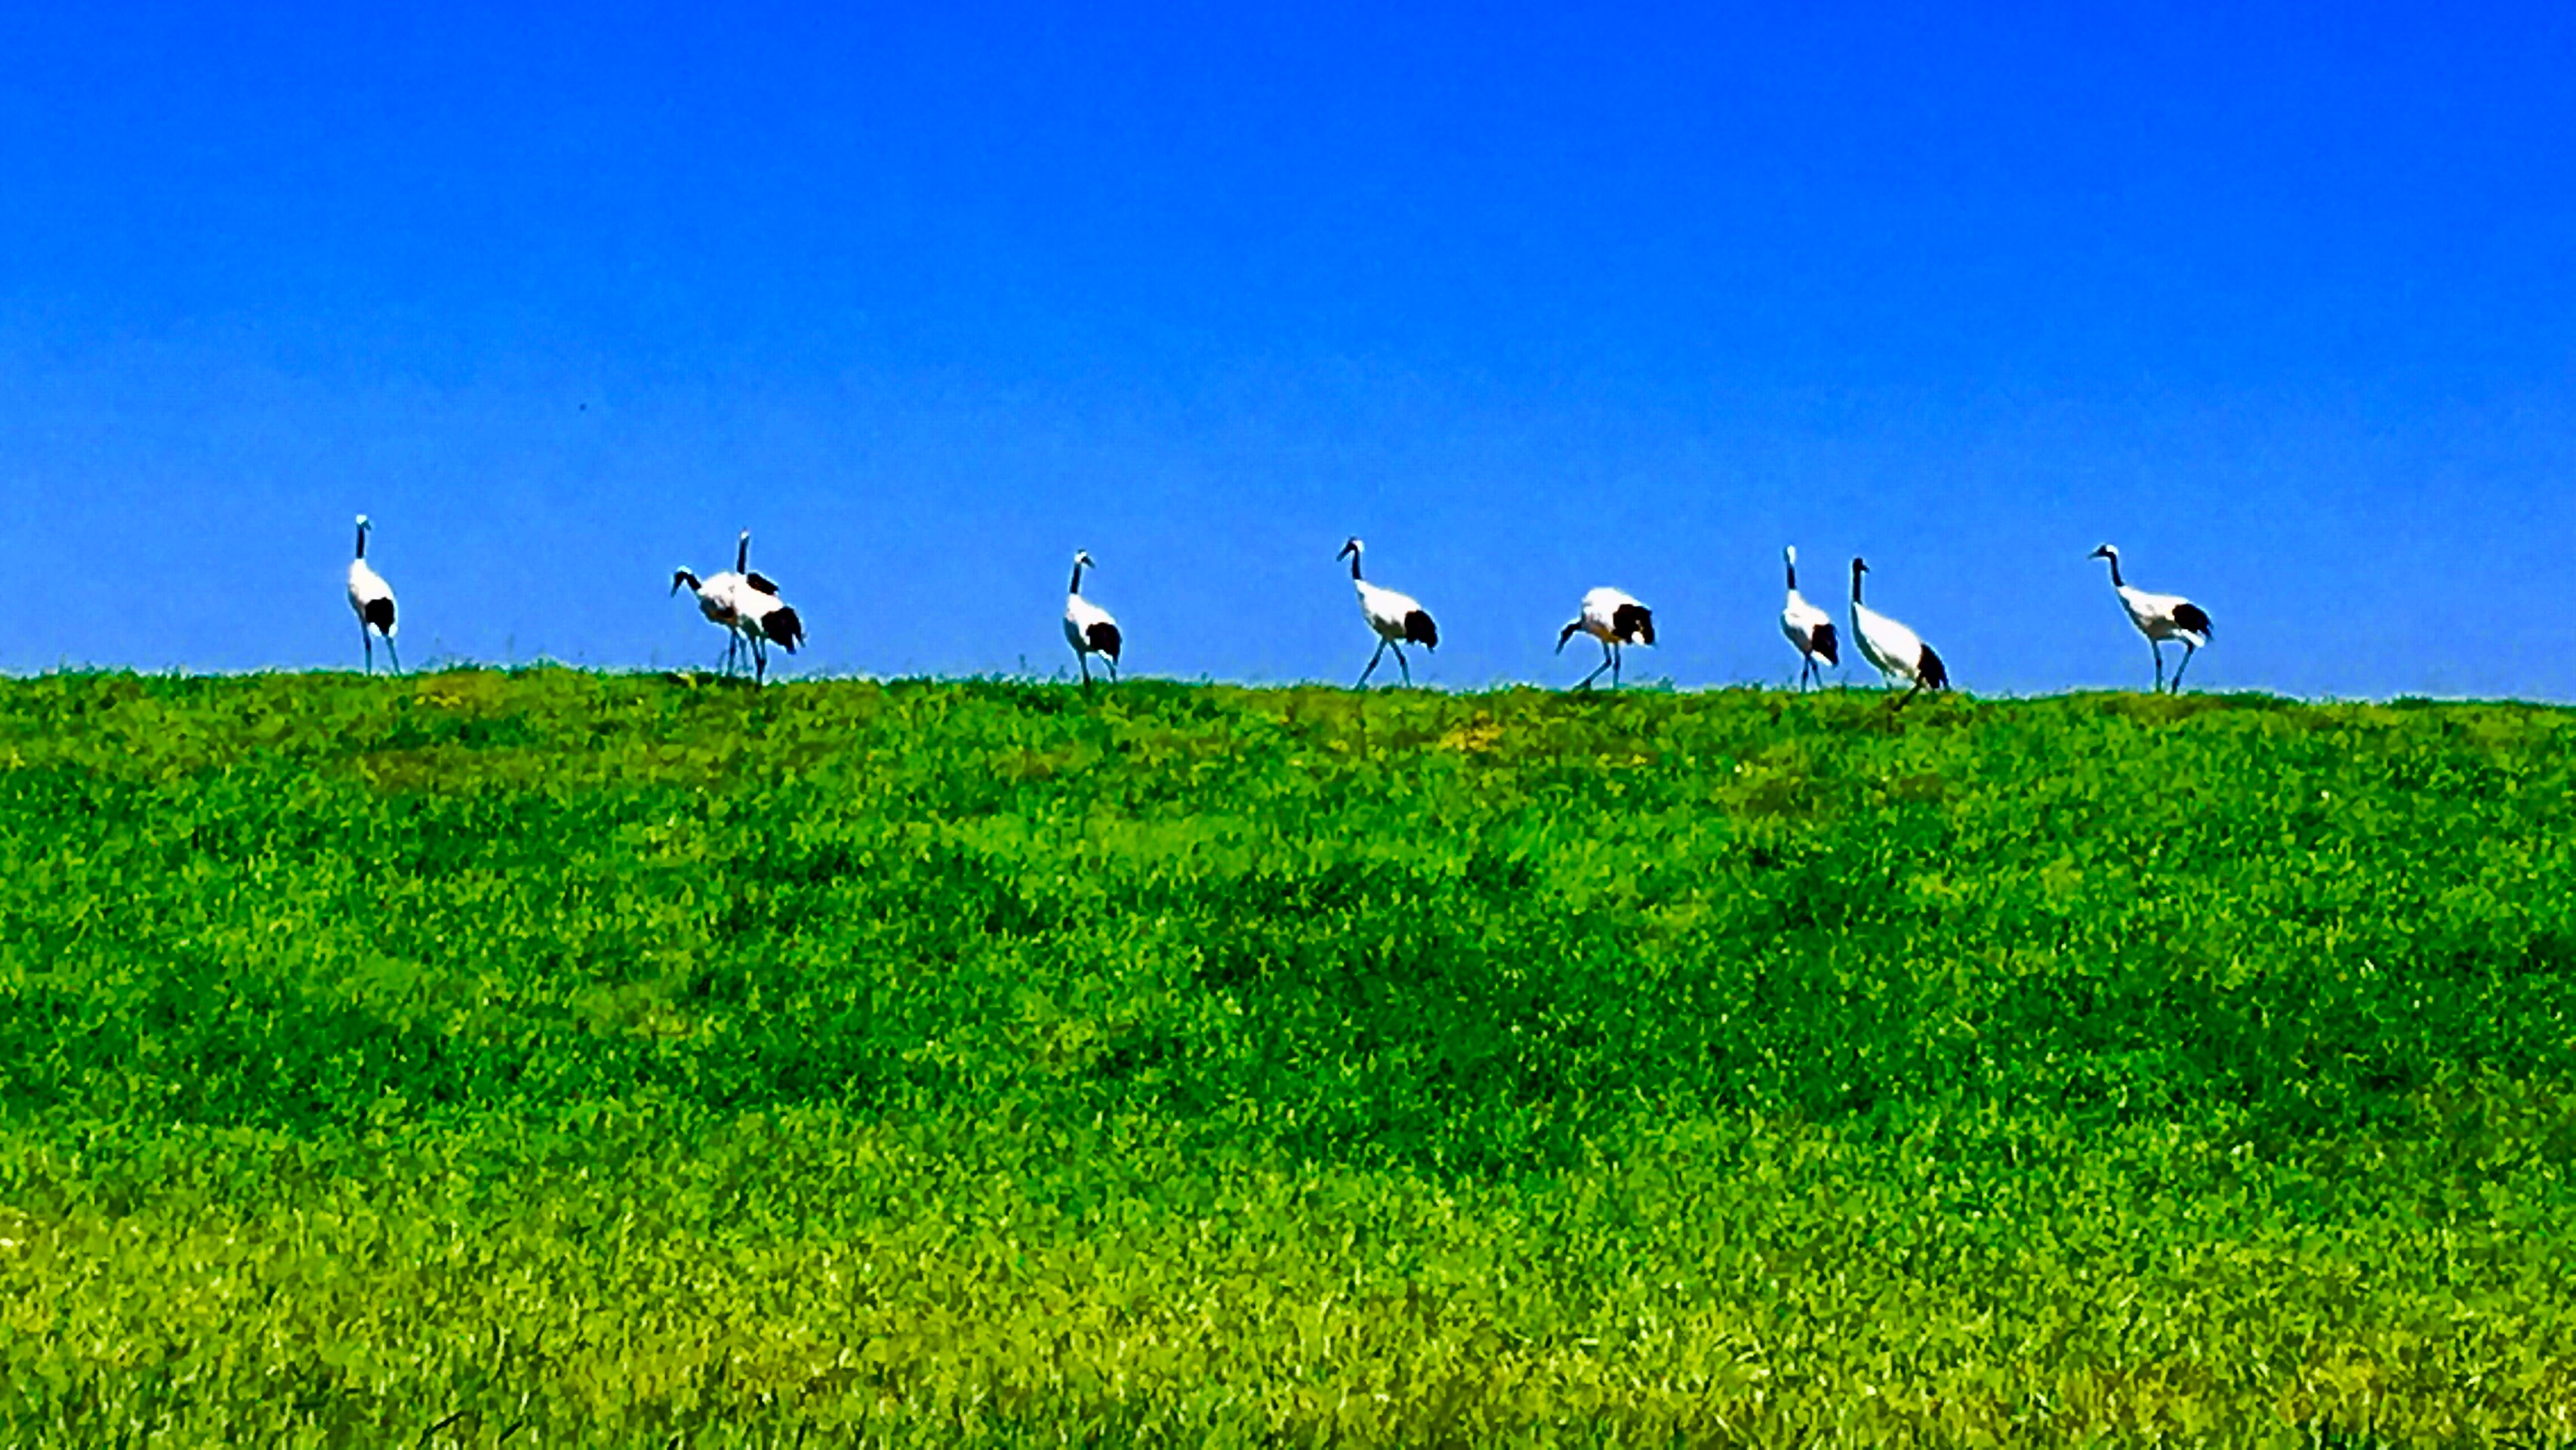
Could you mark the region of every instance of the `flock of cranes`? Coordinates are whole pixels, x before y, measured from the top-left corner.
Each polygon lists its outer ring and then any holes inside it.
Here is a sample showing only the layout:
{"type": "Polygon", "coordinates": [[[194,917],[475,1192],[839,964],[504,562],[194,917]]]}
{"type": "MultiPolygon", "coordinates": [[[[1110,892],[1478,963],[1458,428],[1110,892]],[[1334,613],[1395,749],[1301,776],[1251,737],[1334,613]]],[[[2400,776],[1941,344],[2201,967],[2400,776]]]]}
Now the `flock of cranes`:
{"type": "MultiPolygon", "coordinates": [[[[702,579],[686,566],[673,570],[670,594],[689,587],[705,621],[727,632],[726,674],[747,651],[756,682],[764,681],[769,646],[793,653],[806,639],[800,615],[781,598],[778,584],[749,567],[750,533],[739,534],[734,568],[702,579]]],[[[2118,549],[2105,542],[2089,556],[2108,560],[2112,586],[2127,617],[2152,646],[2158,690],[2179,690],[2190,660],[2212,635],[2211,620],[2200,606],[2181,596],[2149,593],[2124,582],[2118,549]],[[2171,640],[2186,651],[2168,686],[2162,646],[2171,640]]],[[[1948,669],[1938,653],[1912,629],[1862,603],[1865,559],[1851,560],[1850,618],[1858,649],[1889,685],[1908,685],[1898,708],[1918,692],[1949,687],[1948,669]]],[[[1388,650],[1394,650],[1404,684],[1411,684],[1405,644],[1436,650],[1440,636],[1434,619],[1416,598],[1366,581],[1362,572],[1363,540],[1351,536],[1335,558],[1347,560],[1362,616],[1378,643],[1356,685],[1364,687],[1388,650]]],[[[1558,635],[1557,652],[1578,632],[1599,641],[1604,659],[1575,688],[1589,688],[1606,669],[1617,687],[1624,647],[1655,644],[1654,614],[1634,596],[1606,585],[1586,592],[1577,615],[1558,635]]],[[[347,601],[359,621],[366,668],[372,673],[373,644],[381,638],[398,672],[396,597],[365,557],[371,523],[361,514],[347,580],[347,601]]],[[[1062,626],[1086,685],[1091,683],[1090,659],[1098,655],[1115,681],[1124,640],[1114,617],[1082,594],[1083,570],[1096,566],[1087,552],[1076,551],[1062,626]]],[[[1784,549],[1787,588],[1780,628],[1801,657],[1800,689],[1822,680],[1819,665],[1839,664],[1839,637],[1832,618],[1798,592],[1796,549],[1784,549]]]]}

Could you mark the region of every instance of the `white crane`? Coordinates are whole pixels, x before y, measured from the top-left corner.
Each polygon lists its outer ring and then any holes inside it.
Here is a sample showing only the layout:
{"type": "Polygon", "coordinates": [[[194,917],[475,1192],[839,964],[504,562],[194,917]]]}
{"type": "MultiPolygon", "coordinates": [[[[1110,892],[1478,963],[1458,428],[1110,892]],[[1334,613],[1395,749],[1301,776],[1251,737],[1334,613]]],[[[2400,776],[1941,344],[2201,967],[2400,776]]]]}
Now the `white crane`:
{"type": "MultiPolygon", "coordinates": [[[[684,585],[692,590],[703,618],[728,634],[728,650],[723,669],[729,675],[744,638],[758,634],[758,626],[747,622],[744,613],[746,601],[758,592],[746,574],[750,531],[744,530],[738,538],[736,568],[702,580],[685,566],[673,570],[671,594],[684,585]]],[[[776,588],[765,579],[758,580],[773,596],[776,588]]]]}
{"type": "Polygon", "coordinates": [[[1787,579],[1786,603],[1779,619],[1783,633],[1802,656],[1800,687],[1804,689],[1812,677],[1820,680],[1819,659],[1828,665],[1838,665],[1838,647],[1835,627],[1827,613],[1804,599],[1797,587],[1795,548],[1793,544],[1784,550],[1787,579]]]}
{"type": "Polygon", "coordinates": [[[756,683],[765,681],[766,645],[775,643],[793,655],[806,637],[799,613],[779,597],[779,586],[769,578],[748,568],[749,530],[744,530],[738,538],[737,570],[741,571],[741,582],[736,593],[736,626],[749,642],[754,659],[756,683]]]}
{"type": "Polygon", "coordinates": [[[1087,660],[1095,652],[1104,658],[1115,681],[1123,642],[1118,625],[1108,612],[1081,595],[1082,570],[1086,567],[1097,567],[1086,551],[1076,551],[1062,624],[1065,637],[1075,652],[1085,686],[1091,682],[1087,660]]]}
{"type": "Polygon", "coordinates": [[[1852,562],[1852,617],[1854,633],[1863,656],[1891,683],[1902,678],[1913,686],[1896,702],[1898,708],[1924,689],[1939,690],[1949,687],[1948,670],[1936,652],[1905,625],[1865,607],[1862,602],[1862,576],[1869,570],[1863,558],[1855,557],[1852,562]]]}
{"type": "Polygon", "coordinates": [[[397,625],[395,596],[389,585],[365,560],[368,537],[372,527],[367,515],[356,516],[356,551],[347,573],[346,592],[348,603],[359,620],[367,672],[372,673],[372,643],[380,635],[386,643],[395,671],[401,670],[394,641],[397,625]]]}
{"type": "Polygon", "coordinates": [[[1378,647],[1354,688],[1364,687],[1386,650],[1393,645],[1406,686],[1410,684],[1409,666],[1401,644],[1418,643],[1429,649],[1436,649],[1438,638],[1437,627],[1430,615],[1410,596],[1370,584],[1362,578],[1362,540],[1352,536],[1335,558],[1349,557],[1355,590],[1366,622],[1379,639],[1378,647]]]}
{"type": "Polygon", "coordinates": [[[1583,595],[1577,617],[1561,629],[1557,649],[1559,655],[1574,633],[1584,633],[1602,642],[1604,661],[1579,683],[1575,689],[1588,688],[1605,668],[1612,673],[1614,690],[1619,684],[1621,650],[1628,644],[1654,645],[1655,636],[1651,610],[1623,590],[1605,586],[1591,589],[1583,595]]]}
{"type": "Polygon", "coordinates": [[[2089,556],[2108,560],[2112,585],[2131,622],[2149,641],[2156,660],[2156,688],[2165,689],[2164,666],[2160,645],[2167,640],[2178,640],[2187,649],[2184,661],[2174,671],[2172,690],[2178,694],[2184,672],[2199,647],[2206,645],[2212,633],[2211,619],[2200,606],[2181,596],[2149,593],[2123,583],[2119,553],[2116,547],[2105,542],[2089,556]]]}

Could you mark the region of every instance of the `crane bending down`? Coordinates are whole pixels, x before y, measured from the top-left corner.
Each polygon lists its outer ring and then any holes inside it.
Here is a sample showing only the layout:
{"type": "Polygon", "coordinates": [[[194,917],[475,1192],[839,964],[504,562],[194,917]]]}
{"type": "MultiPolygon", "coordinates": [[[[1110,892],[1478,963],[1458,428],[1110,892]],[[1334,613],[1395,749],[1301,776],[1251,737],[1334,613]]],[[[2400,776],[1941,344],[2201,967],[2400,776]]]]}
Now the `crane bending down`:
{"type": "Polygon", "coordinates": [[[371,524],[366,515],[356,517],[356,551],[347,573],[346,593],[350,607],[359,619],[366,670],[372,674],[372,644],[376,637],[384,638],[395,672],[401,669],[394,641],[397,625],[395,596],[388,583],[365,561],[366,549],[371,524]]]}
{"type": "Polygon", "coordinates": [[[1948,670],[1936,652],[1905,625],[1862,605],[1862,576],[1869,570],[1864,560],[1856,556],[1852,562],[1852,592],[1851,607],[1854,632],[1863,656],[1891,683],[1899,679],[1911,681],[1911,688],[1895,703],[1898,709],[1923,689],[1940,690],[1949,687],[1948,670]]]}
{"type": "Polygon", "coordinates": [[[1356,594],[1366,622],[1380,642],[1354,688],[1363,688],[1387,649],[1393,646],[1405,685],[1410,685],[1409,665],[1401,645],[1416,642],[1428,649],[1437,649],[1438,634],[1435,622],[1416,600],[1404,594],[1373,585],[1362,579],[1362,541],[1356,536],[1349,538],[1336,558],[1349,557],[1356,594]]]}
{"type": "Polygon", "coordinates": [[[1087,661],[1094,652],[1104,657],[1115,682],[1123,641],[1113,616],[1081,595],[1082,570],[1086,567],[1097,567],[1086,551],[1076,551],[1062,624],[1065,637],[1075,652],[1085,686],[1091,682],[1087,661]]]}
{"type": "Polygon", "coordinates": [[[1838,645],[1835,628],[1830,618],[1824,611],[1805,600],[1798,590],[1796,574],[1796,551],[1794,545],[1784,550],[1787,578],[1786,602],[1780,618],[1783,633],[1803,657],[1799,688],[1805,689],[1811,677],[1822,682],[1817,662],[1820,658],[1827,665],[1838,665],[1838,645]]]}
{"type": "Polygon", "coordinates": [[[2175,668],[2171,689],[2178,694],[2184,673],[2199,647],[2206,645],[2213,631],[2209,616],[2199,605],[2181,596],[2149,593],[2123,583],[2118,548],[2105,542],[2088,556],[2107,559],[2114,590],[2133,625],[2149,640],[2156,664],[2156,689],[2166,689],[2161,644],[2167,640],[2178,640],[2186,649],[2185,659],[2175,668]]]}
{"type": "Polygon", "coordinates": [[[1557,649],[1559,655],[1574,633],[1584,633],[1601,642],[1605,660],[1573,688],[1580,689],[1590,687],[1605,668],[1612,673],[1614,690],[1619,684],[1621,651],[1628,644],[1654,645],[1655,635],[1651,610],[1623,590],[1605,586],[1585,592],[1576,618],[1561,629],[1557,649]]]}
{"type": "Polygon", "coordinates": [[[685,566],[673,570],[671,591],[674,595],[684,584],[692,591],[702,616],[710,623],[724,630],[728,638],[728,648],[722,671],[730,676],[741,642],[741,599],[748,591],[742,570],[747,561],[749,535],[746,530],[738,540],[737,563],[734,570],[723,572],[702,580],[685,566]]]}

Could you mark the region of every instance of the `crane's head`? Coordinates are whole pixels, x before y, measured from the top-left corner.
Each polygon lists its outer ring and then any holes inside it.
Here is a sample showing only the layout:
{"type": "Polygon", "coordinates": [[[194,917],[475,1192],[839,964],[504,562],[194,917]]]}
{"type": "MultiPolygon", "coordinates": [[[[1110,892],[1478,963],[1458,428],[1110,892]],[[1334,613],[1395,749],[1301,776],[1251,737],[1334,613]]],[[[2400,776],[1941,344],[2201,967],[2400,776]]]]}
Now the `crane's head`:
{"type": "Polygon", "coordinates": [[[673,571],[670,593],[675,595],[683,585],[696,590],[700,581],[688,567],[680,567],[673,571]]]}
{"type": "Polygon", "coordinates": [[[1345,544],[1336,556],[1337,561],[1342,558],[1357,558],[1363,550],[1363,541],[1359,538],[1354,536],[1347,539],[1345,544]]]}
{"type": "Polygon", "coordinates": [[[2119,552],[2113,544],[2105,543],[2100,545],[2086,557],[2112,559],[2116,560],[2119,552]]]}
{"type": "Polygon", "coordinates": [[[1852,571],[1855,576],[1868,572],[1869,567],[1861,556],[1855,556],[1852,562],[1852,571]]]}
{"type": "Polygon", "coordinates": [[[355,525],[361,531],[365,531],[371,528],[371,522],[368,516],[361,514],[356,516],[355,525]]]}
{"type": "Polygon", "coordinates": [[[1796,563],[1796,550],[1794,544],[1784,547],[1784,562],[1793,568],[1796,563]]]}
{"type": "Polygon", "coordinates": [[[1555,652],[1560,654],[1568,641],[1578,632],[1582,629],[1582,621],[1578,619],[1567,624],[1561,629],[1555,652]]]}
{"type": "Polygon", "coordinates": [[[1084,567],[1097,567],[1087,550],[1078,550],[1074,561],[1076,565],[1084,567]]]}

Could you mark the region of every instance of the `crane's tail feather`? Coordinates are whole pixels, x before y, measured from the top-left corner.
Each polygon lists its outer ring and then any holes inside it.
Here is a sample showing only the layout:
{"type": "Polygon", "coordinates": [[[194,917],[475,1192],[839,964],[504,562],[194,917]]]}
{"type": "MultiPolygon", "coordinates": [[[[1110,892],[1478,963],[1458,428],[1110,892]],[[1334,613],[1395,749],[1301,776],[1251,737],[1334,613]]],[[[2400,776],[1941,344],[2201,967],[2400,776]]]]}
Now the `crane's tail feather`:
{"type": "Polygon", "coordinates": [[[390,639],[396,627],[396,612],[394,600],[389,597],[380,597],[367,600],[362,609],[362,620],[366,625],[374,628],[380,634],[390,639]]]}
{"type": "Polygon", "coordinates": [[[1832,623],[1818,623],[1811,631],[1811,653],[1830,665],[1838,665],[1838,647],[1836,631],[1832,623]]]}
{"type": "Polygon", "coordinates": [[[1918,666],[1918,681],[1924,688],[1936,690],[1948,688],[1950,683],[1946,666],[1931,646],[1925,644],[1920,647],[1918,666]]]}
{"type": "Polygon", "coordinates": [[[1622,641],[1652,646],[1656,641],[1651,611],[1641,604],[1620,605],[1613,613],[1613,633],[1622,641]]]}
{"type": "Polygon", "coordinates": [[[2213,632],[2209,615],[2199,606],[2188,601],[2176,606],[2173,617],[2175,622],[2180,628],[2198,633],[2206,637],[2211,636],[2213,632]]]}
{"type": "Polygon", "coordinates": [[[1114,663],[1119,657],[1123,642],[1120,631],[1114,623],[1105,621],[1091,624],[1085,632],[1085,638],[1090,650],[1101,654],[1114,663]]]}
{"type": "Polygon", "coordinates": [[[791,606],[782,605],[763,616],[760,621],[761,633],[793,654],[804,639],[804,629],[799,616],[791,606]]]}
{"type": "Polygon", "coordinates": [[[1428,648],[1436,648],[1438,643],[1438,631],[1435,623],[1427,611],[1417,609],[1407,613],[1403,621],[1404,637],[1405,642],[1418,643],[1428,648]]]}

